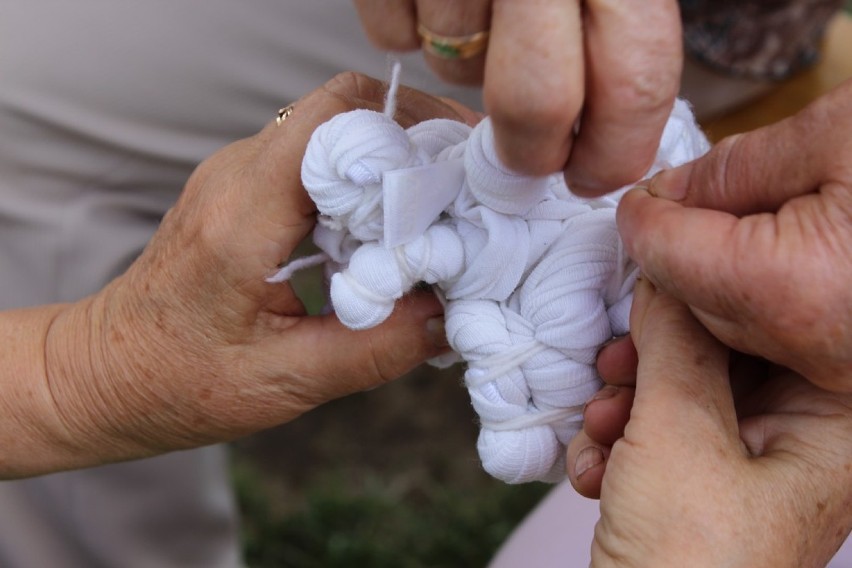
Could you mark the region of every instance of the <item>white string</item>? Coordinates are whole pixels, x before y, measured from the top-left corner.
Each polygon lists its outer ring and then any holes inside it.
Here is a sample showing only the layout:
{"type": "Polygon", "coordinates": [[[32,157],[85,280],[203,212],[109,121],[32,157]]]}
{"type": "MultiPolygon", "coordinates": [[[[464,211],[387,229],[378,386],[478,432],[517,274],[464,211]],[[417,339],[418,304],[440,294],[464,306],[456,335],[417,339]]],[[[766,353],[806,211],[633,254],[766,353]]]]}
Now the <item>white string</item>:
{"type": "Polygon", "coordinates": [[[546,345],[533,341],[528,343],[517,345],[505,351],[500,352],[471,364],[471,366],[465,376],[465,383],[468,388],[478,388],[500,377],[507,375],[512,371],[519,370],[524,363],[537,354],[547,349],[546,345]]]}
{"type": "Polygon", "coordinates": [[[294,273],[301,270],[324,264],[331,260],[330,256],[327,253],[323,252],[306,257],[299,258],[292,261],[287,264],[280,269],[273,275],[267,278],[265,282],[272,283],[282,283],[288,281],[294,273]]]}
{"type": "Polygon", "coordinates": [[[361,283],[354,277],[347,268],[339,273],[345,280],[351,289],[359,295],[360,297],[377,304],[385,304],[389,299],[375,293],[361,283]]]}
{"type": "Polygon", "coordinates": [[[569,407],[537,412],[530,412],[505,421],[480,421],[481,427],[498,432],[519,431],[538,426],[543,426],[561,422],[582,416],[584,405],[578,405],[569,407]]]}
{"type": "Polygon", "coordinates": [[[398,58],[390,55],[391,70],[388,90],[385,98],[384,115],[389,118],[393,119],[396,113],[397,99],[397,95],[400,83],[401,68],[401,64],[398,58]]]}

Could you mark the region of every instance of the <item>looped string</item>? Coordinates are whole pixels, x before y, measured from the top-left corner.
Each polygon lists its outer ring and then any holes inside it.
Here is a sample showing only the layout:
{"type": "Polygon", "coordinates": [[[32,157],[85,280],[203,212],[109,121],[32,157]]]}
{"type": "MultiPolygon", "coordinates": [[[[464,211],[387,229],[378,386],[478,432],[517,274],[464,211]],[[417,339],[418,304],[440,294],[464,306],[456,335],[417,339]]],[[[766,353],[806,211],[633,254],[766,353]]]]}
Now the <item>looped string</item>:
{"type": "Polygon", "coordinates": [[[468,370],[465,375],[465,383],[468,388],[478,388],[522,367],[525,362],[549,347],[536,341],[532,341],[524,344],[517,345],[507,350],[496,353],[489,357],[470,363],[468,370]]]}
{"type": "Polygon", "coordinates": [[[482,428],[498,432],[520,431],[525,430],[539,426],[546,426],[554,423],[568,421],[581,417],[584,406],[582,404],[569,407],[537,412],[532,412],[504,421],[479,421],[482,428]]]}
{"type": "Polygon", "coordinates": [[[416,270],[412,271],[406,252],[405,245],[395,247],[394,252],[399,266],[405,277],[408,281],[416,283],[423,280],[430,263],[432,252],[432,241],[430,233],[426,232],[421,238],[424,249],[416,270]]]}

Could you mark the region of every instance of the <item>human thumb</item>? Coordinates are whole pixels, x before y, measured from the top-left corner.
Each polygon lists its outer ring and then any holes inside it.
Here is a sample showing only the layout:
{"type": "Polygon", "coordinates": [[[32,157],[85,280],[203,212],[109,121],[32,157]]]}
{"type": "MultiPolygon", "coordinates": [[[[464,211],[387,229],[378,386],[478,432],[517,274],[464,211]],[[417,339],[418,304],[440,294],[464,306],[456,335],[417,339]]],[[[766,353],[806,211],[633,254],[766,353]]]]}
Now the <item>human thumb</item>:
{"type": "Polygon", "coordinates": [[[848,136],[852,126],[852,81],[848,81],[793,116],[769,126],[723,139],[701,158],[677,168],[660,172],[648,184],[649,194],[680,202],[684,206],[720,210],[740,216],[760,212],[773,212],[794,197],[814,192],[848,167],[848,157],[852,151],[852,140],[848,136]]]}
{"type": "Polygon", "coordinates": [[[398,300],[391,316],[382,324],[367,330],[351,330],[342,325],[334,314],[302,318],[285,334],[273,341],[269,347],[281,354],[292,354],[285,363],[292,380],[298,382],[293,386],[312,407],[352,393],[370,389],[400,377],[428,359],[446,353],[449,349],[443,325],[443,308],[433,293],[426,291],[415,291],[398,300]]]}

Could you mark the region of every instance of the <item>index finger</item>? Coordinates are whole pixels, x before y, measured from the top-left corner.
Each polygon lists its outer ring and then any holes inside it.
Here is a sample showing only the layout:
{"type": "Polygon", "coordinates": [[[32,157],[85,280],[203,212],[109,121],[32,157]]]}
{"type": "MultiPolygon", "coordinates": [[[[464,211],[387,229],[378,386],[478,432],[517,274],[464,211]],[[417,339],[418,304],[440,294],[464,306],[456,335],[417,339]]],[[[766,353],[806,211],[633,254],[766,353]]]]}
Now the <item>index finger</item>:
{"type": "Polygon", "coordinates": [[[649,0],[642,2],[624,2],[613,0],[591,0],[585,3],[584,32],[587,74],[584,106],[579,130],[565,170],[566,180],[573,193],[585,196],[597,196],[639,180],[652,164],[679,87],[682,64],[682,45],[680,15],[676,0],[649,0]]]}

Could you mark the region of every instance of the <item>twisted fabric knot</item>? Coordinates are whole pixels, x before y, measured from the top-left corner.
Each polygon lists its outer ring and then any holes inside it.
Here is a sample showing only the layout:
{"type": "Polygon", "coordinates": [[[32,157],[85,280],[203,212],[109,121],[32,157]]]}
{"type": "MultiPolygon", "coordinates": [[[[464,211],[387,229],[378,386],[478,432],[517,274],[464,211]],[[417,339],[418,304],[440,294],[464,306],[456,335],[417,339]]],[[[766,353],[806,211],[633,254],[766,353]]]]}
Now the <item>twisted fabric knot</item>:
{"type": "MultiPolygon", "coordinates": [[[[583,403],[601,386],[594,364],[599,348],[615,335],[627,334],[632,290],[639,270],[625,254],[615,225],[615,208],[622,191],[591,201],[572,196],[561,174],[538,177],[523,176],[506,169],[497,158],[490,121],[486,118],[474,128],[449,120],[430,120],[404,130],[386,115],[361,109],[335,117],[314,132],[302,166],[303,183],[322,214],[313,238],[329,259],[331,270],[331,301],[340,320],[351,329],[365,329],[379,324],[391,314],[395,301],[420,282],[432,284],[446,300],[445,320],[449,344],[468,365],[464,379],[482,427],[477,446],[485,470],[510,484],[536,480],[557,481],[565,476],[565,446],[581,427],[583,403]]],[[[685,102],[677,101],[667,124],[655,162],[647,174],[694,159],[710,148],[685,102]]]]}

